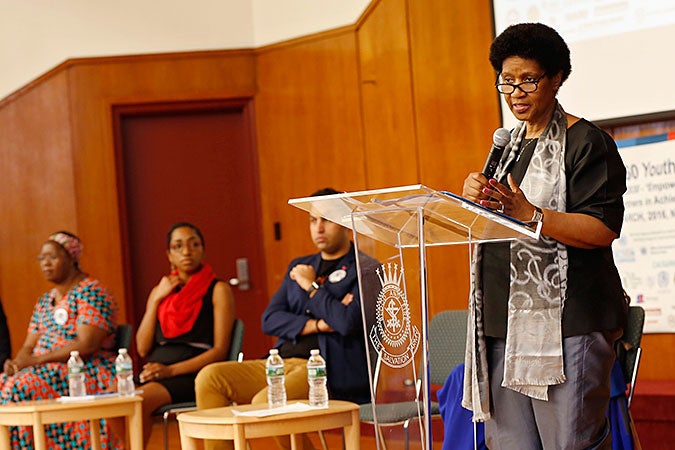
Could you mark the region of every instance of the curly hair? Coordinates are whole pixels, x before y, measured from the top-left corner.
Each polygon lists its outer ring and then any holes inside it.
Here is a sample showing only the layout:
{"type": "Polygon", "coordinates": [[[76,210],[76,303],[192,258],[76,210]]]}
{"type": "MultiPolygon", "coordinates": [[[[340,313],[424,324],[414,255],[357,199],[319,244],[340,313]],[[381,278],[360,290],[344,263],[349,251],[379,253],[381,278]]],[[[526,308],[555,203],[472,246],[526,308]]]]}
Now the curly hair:
{"type": "Polygon", "coordinates": [[[327,187],[322,189],[318,190],[311,194],[312,197],[317,196],[321,196],[339,194],[340,192],[331,187],[327,187]]]}
{"type": "Polygon", "coordinates": [[[550,77],[562,71],[561,83],[565,81],[571,72],[570,52],[568,46],[555,29],[540,23],[522,23],[510,26],[495,38],[490,48],[489,60],[497,73],[501,73],[504,60],[510,57],[515,56],[536,61],[550,77]]]}

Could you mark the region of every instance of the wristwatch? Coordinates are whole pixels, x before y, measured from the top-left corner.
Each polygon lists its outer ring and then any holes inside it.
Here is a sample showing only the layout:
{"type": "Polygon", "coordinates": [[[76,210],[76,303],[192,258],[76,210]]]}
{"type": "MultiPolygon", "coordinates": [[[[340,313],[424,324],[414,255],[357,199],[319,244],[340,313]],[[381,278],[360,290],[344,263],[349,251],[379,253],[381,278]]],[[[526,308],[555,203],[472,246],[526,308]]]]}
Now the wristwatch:
{"type": "Polygon", "coordinates": [[[306,290],[307,294],[311,295],[312,293],[320,288],[320,285],[315,281],[313,281],[308,289],[306,290]]]}
{"type": "Polygon", "coordinates": [[[535,205],[535,210],[533,213],[533,214],[532,218],[530,222],[543,222],[543,213],[542,209],[536,206],[535,205]]]}

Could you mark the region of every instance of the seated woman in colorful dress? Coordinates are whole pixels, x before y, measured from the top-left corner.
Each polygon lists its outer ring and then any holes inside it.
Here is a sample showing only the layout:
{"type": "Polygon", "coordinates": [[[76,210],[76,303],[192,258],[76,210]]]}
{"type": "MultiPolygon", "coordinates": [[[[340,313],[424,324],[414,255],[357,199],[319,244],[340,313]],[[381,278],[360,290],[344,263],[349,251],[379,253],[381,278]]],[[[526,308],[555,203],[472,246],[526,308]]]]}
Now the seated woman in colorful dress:
{"type": "MultiPolygon", "coordinates": [[[[71,351],[78,350],[85,363],[85,383],[88,394],[110,390],[114,387],[114,362],[115,332],[117,324],[117,306],[115,300],[101,283],[81,270],[79,263],[82,247],[80,240],[73,234],[62,231],[52,234],[42,246],[38,259],[44,278],[55,286],[39,298],[30,321],[25,342],[14,358],[4,362],[4,374],[0,375],[0,402],[4,404],[26,400],[56,398],[68,395],[68,374],[67,361],[71,351]]],[[[89,423],[85,421],[49,425],[45,427],[47,448],[90,448],[89,435],[89,423]]],[[[34,447],[31,427],[11,427],[12,448],[21,449],[34,447]]],[[[115,446],[107,425],[104,420],[100,437],[104,448],[115,446]]]]}
{"type": "Polygon", "coordinates": [[[152,290],[148,298],[144,315],[137,331],[136,340],[138,354],[148,362],[141,369],[139,377],[143,392],[143,408],[144,442],[148,443],[152,430],[152,412],[162,406],[170,403],[195,402],[194,380],[198,371],[207,364],[224,360],[229,350],[231,334],[235,318],[235,310],[233,294],[228,284],[216,278],[211,266],[204,262],[205,244],[201,231],[191,223],[181,222],[172,226],[167,236],[167,257],[171,266],[170,274],[163,277],[152,290]]]}

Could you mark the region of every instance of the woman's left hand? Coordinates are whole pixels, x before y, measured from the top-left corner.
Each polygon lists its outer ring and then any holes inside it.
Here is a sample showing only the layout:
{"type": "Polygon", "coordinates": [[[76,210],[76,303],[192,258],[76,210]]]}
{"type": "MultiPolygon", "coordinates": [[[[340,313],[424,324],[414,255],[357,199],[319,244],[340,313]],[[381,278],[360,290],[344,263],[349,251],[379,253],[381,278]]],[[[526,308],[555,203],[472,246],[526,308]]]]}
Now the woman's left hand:
{"type": "Polygon", "coordinates": [[[33,366],[38,364],[37,359],[30,354],[20,353],[14,358],[16,359],[11,360],[11,364],[14,374],[24,368],[33,366]]]}
{"type": "Polygon", "coordinates": [[[168,378],[172,376],[170,367],[160,363],[153,362],[149,362],[144,365],[142,371],[139,376],[140,381],[143,383],[159,380],[164,378],[168,378]]]}
{"type": "Polygon", "coordinates": [[[11,376],[18,372],[19,368],[15,361],[11,359],[7,359],[4,364],[3,370],[7,376],[11,376]]]}
{"type": "Polygon", "coordinates": [[[490,197],[490,200],[485,200],[481,201],[481,205],[497,210],[509,216],[522,221],[527,222],[531,220],[535,207],[529,202],[520,188],[515,182],[511,174],[508,174],[507,180],[509,185],[508,187],[500,183],[493,179],[489,179],[489,187],[483,188],[483,193],[490,197]]]}

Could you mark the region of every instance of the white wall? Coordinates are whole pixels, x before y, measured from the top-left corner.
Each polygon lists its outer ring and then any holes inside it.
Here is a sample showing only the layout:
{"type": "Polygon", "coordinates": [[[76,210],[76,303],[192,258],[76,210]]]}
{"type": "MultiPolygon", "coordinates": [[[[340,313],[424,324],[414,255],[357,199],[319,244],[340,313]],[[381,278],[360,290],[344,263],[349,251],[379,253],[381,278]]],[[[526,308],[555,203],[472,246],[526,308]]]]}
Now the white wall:
{"type": "Polygon", "coordinates": [[[69,58],[237,48],[250,48],[344,25],[354,23],[369,3],[369,0],[213,0],[114,0],[0,0],[0,98],[3,98],[69,58]]]}
{"type": "Polygon", "coordinates": [[[253,7],[254,35],[255,41],[258,46],[280,41],[321,31],[355,23],[359,17],[369,4],[371,0],[252,0],[253,7]]]}

